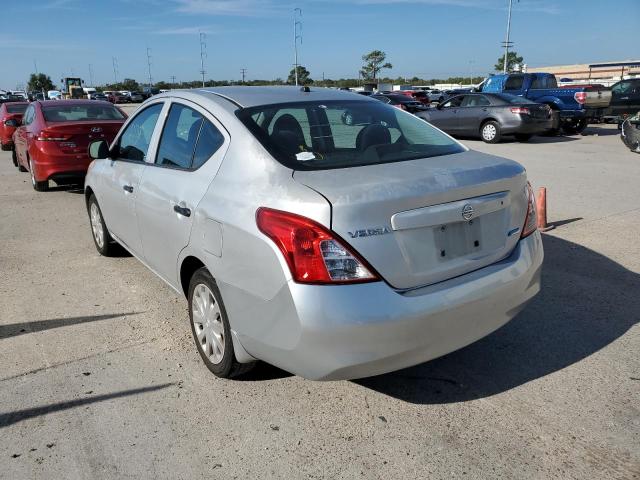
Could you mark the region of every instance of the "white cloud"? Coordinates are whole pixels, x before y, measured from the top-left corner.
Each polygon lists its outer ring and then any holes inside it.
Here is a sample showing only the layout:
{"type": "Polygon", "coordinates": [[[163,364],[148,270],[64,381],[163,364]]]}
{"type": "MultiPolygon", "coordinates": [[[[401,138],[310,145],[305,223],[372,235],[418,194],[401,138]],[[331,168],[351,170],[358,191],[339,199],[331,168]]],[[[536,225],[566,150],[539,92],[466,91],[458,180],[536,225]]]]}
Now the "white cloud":
{"type": "Polygon", "coordinates": [[[291,10],[290,6],[277,5],[274,0],[176,0],[178,5],[177,11],[182,13],[193,14],[223,15],[240,16],[257,16],[270,15],[285,12],[291,10]]]}

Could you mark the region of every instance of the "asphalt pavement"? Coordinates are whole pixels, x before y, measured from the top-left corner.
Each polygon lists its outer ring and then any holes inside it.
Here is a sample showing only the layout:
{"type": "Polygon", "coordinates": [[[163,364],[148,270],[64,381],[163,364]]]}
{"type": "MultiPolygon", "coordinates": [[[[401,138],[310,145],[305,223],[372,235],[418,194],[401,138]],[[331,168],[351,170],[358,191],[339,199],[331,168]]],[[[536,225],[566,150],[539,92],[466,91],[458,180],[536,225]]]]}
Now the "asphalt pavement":
{"type": "Polygon", "coordinates": [[[17,172],[7,151],[0,154],[0,467],[0,479],[266,479],[339,478],[396,479],[500,478],[507,479],[640,479],[640,253],[640,155],[629,152],[620,141],[614,126],[591,127],[585,136],[537,138],[526,144],[509,141],[495,146],[464,139],[469,147],[523,162],[534,187],[547,186],[549,219],[557,228],[543,235],[546,253],[541,294],[513,321],[483,340],[434,361],[394,373],[356,381],[311,382],[261,363],[247,378],[230,381],[215,378],[202,363],[192,342],[185,301],[130,255],[104,259],[94,249],[81,189],[57,187],[44,194],[33,191],[28,174],[17,172]]]}

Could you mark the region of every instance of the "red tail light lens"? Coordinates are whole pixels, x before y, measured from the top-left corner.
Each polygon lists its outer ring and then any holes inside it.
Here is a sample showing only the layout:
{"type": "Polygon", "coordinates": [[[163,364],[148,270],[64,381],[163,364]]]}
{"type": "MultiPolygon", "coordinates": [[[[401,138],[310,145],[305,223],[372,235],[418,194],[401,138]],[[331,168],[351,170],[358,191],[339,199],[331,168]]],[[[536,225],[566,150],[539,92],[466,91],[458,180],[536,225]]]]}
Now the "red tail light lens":
{"type": "Polygon", "coordinates": [[[587,94],[586,92],[576,92],[574,95],[574,97],[577,102],[578,103],[582,105],[583,104],[586,102],[587,94]]]}
{"type": "Polygon", "coordinates": [[[522,114],[529,115],[530,111],[529,108],[523,107],[513,107],[510,109],[512,113],[517,114],[522,114]]]}
{"type": "Polygon", "coordinates": [[[521,238],[524,238],[528,236],[532,233],[536,231],[537,227],[537,223],[536,206],[535,196],[532,187],[528,181],[526,189],[526,193],[528,201],[527,211],[524,224],[522,230],[521,238]]]}
{"type": "Polygon", "coordinates": [[[39,141],[67,141],[71,139],[73,135],[67,135],[56,132],[46,131],[48,130],[42,130],[36,138],[39,141]]]}
{"type": "Polygon", "coordinates": [[[379,279],[372,271],[371,267],[353,251],[345,245],[341,239],[321,225],[307,218],[287,212],[261,207],[256,214],[256,219],[259,230],[270,238],[279,248],[286,260],[294,280],[299,283],[316,284],[339,284],[378,281],[379,279]]]}

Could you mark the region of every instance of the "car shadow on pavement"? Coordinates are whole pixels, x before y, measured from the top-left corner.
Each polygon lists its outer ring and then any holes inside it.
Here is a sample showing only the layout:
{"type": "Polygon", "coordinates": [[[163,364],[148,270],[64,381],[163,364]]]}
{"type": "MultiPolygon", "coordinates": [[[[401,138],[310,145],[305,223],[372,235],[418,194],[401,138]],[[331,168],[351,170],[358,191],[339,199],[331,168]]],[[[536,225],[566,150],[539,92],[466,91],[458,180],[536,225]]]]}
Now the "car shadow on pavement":
{"type": "Polygon", "coordinates": [[[592,136],[596,135],[601,136],[620,136],[621,132],[618,128],[604,128],[597,126],[588,126],[582,133],[583,136],[592,136]]]}
{"type": "Polygon", "coordinates": [[[618,339],[640,320],[640,276],[606,257],[582,246],[550,235],[544,235],[545,257],[543,268],[541,292],[516,318],[489,336],[460,350],[426,363],[399,371],[355,381],[359,385],[407,402],[422,404],[436,404],[460,402],[492,396],[553,373],[586,358],[618,339]]]}
{"type": "Polygon", "coordinates": [[[0,325],[0,340],[27,334],[78,324],[100,321],[115,318],[137,315],[141,312],[124,312],[126,313],[95,315],[76,317],[58,318],[45,320],[41,320],[0,325]]]}
{"type": "Polygon", "coordinates": [[[14,411],[10,412],[0,413],[0,429],[28,419],[47,414],[65,410],[85,405],[109,400],[117,398],[146,393],[167,388],[173,385],[173,383],[166,383],[158,385],[121,391],[107,394],[90,396],[67,401],[14,411]]]}
{"type": "Polygon", "coordinates": [[[57,185],[49,187],[49,192],[61,191],[65,191],[70,193],[79,194],[84,194],[84,184],[59,184],[61,185],[55,184],[57,185]]]}

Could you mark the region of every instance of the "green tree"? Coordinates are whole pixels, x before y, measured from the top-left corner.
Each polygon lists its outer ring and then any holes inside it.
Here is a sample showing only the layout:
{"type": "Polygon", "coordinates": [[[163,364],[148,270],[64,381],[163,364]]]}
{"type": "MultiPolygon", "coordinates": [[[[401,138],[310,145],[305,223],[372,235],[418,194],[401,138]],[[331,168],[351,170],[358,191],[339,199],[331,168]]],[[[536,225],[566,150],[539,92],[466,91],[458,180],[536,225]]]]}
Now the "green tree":
{"type": "Polygon", "coordinates": [[[48,75],[41,73],[37,74],[31,74],[28,83],[27,87],[28,91],[43,91],[54,90],[55,87],[51,79],[48,75]]]}
{"type": "Polygon", "coordinates": [[[387,62],[385,64],[386,57],[386,53],[379,50],[374,50],[362,56],[362,60],[365,62],[360,71],[361,74],[365,80],[370,80],[375,81],[378,74],[383,69],[392,69],[393,67],[391,63],[387,62]]]}
{"type": "MultiPolygon", "coordinates": [[[[511,72],[514,66],[519,64],[520,66],[523,62],[523,56],[518,56],[517,52],[513,51],[509,51],[507,59],[507,72],[511,72]]],[[[504,53],[498,60],[494,67],[496,72],[503,72],[504,68],[504,61],[505,55],[504,57],[504,53]]]]}
{"type": "MultiPolygon", "coordinates": [[[[313,83],[313,81],[310,77],[309,79],[310,73],[304,66],[299,65],[297,66],[298,74],[298,84],[303,85],[313,83]]],[[[287,84],[295,84],[295,69],[291,69],[287,79],[287,84]]]]}
{"type": "Polygon", "coordinates": [[[140,88],[140,84],[139,86],[138,82],[133,79],[127,78],[125,78],[121,83],[122,87],[121,90],[134,91],[138,91],[140,88]]]}

